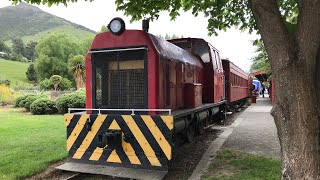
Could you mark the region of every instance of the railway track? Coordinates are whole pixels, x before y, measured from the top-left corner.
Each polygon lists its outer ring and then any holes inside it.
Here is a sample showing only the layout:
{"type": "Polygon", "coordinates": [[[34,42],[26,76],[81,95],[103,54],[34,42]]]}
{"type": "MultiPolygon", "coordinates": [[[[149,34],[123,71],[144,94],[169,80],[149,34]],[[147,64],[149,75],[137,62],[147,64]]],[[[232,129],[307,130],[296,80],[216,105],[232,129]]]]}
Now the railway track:
{"type": "Polygon", "coordinates": [[[82,179],[89,176],[89,174],[81,173],[76,173],[74,174],[73,174],[70,176],[66,178],[63,179],[65,180],[77,180],[82,179]]]}

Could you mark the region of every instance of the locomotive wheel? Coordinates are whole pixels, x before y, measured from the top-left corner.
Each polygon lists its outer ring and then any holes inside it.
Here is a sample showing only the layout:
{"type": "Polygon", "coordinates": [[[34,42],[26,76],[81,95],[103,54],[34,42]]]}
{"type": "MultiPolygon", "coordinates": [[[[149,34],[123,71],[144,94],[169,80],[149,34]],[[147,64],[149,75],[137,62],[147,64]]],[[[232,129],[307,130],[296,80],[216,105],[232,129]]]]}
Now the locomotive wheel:
{"type": "Polygon", "coordinates": [[[194,138],[195,134],[195,125],[194,124],[190,124],[188,127],[186,134],[187,140],[188,142],[192,142],[194,138]]]}
{"type": "Polygon", "coordinates": [[[197,133],[201,135],[204,134],[205,131],[204,126],[204,121],[200,121],[202,122],[197,123],[197,133]]]}

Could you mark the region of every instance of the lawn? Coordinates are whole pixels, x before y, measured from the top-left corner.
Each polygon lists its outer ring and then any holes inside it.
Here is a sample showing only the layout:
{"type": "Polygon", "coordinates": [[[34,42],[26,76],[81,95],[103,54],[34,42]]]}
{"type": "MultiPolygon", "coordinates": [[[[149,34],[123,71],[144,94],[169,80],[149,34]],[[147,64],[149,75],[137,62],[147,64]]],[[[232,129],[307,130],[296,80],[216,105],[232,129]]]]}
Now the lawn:
{"type": "Polygon", "coordinates": [[[275,159],[250,154],[238,151],[227,149],[221,149],[217,152],[217,156],[210,166],[208,172],[203,175],[202,178],[204,180],[276,180],[280,179],[280,161],[275,159]]]}
{"type": "Polygon", "coordinates": [[[62,115],[48,115],[36,116],[23,113],[22,110],[7,108],[0,108],[0,179],[20,179],[24,177],[29,176],[35,173],[43,170],[51,163],[65,158],[67,155],[65,147],[65,138],[66,134],[62,115]]]}

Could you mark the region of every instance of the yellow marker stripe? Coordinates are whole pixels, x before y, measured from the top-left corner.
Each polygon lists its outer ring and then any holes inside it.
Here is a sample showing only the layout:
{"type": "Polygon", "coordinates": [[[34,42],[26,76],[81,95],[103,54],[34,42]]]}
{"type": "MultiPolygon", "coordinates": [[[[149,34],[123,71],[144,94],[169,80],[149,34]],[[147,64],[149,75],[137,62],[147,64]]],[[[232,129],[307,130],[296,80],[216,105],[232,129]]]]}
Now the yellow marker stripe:
{"type": "Polygon", "coordinates": [[[121,163],[121,161],[118,155],[115,150],[113,150],[107,160],[107,162],[120,163],[121,163]]]}
{"type": "Polygon", "coordinates": [[[128,143],[124,141],[122,141],[122,146],[125,153],[129,159],[130,163],[132,164],[136,164],[141,165],[141,163],[136,154],[133,148],[130,143],[128,143]]]}
{"type": "Polygon", "coordinates": [[[83,128],[85,123],[89,116],[88,114],[83,114],[85,115],[82,115],[77,124],[70,135],[67,140],[67,151],[69,151],[79,135],[83,128]]]}
{"type": "Polygon", "coordinates": [[[109,128],[109,129],[116,130],[120,130],[121,129],[115,119],[114,119],[111,124],[109,128]]]}
{"type": "Polygon", "coordinates": [[[174,126],[173,124],[174,124],[173,120],[173,116],[160,116],[163,121],[167,126],[170,130],[172,130],[174,126]]]}
{"type": "Polygon", "coordinates": [[[153,166],[162,166],[157,158],[153,158],[151,157],[156,157],[155,153],[150,145],[139,128],[136,123],[133,119],[131,115],[122,115],[123,118],[131,131],[140,145],[148,159],[153,166]]]}
{"type": "Polygon", "coordinates": [[[171,147],[167,140],[166,140],[164,136],[151,117],[152,116],[145,115],[141,115],[141,117],[154,137],[165,154],[168,160],[172,159],[171,158],[171,147]]]}
{"type": "Polygon", "coordinates": [[[73,157],[73,158],[77,159],[81,159],[83,155],[87,149],[90,145],[95,136],[103,123],[107,116],[108,115],[99,115],[94,122],[91,128],[91,131],[89,131],[81,145],[77,150],[73,157]]]}
{"type": "MultiPolygon", "coordinates": [[[[94,151],[89,159],[89,160],[98,161],[100,158],[103,152],[104,148],[99,148],[97,147],[94,151]]],[[[107,148],[107,146],[104,147],[107,148]]]]}
{"type": "Polygon", "coordinates": [[[66,127],[70,124],[72,117],[73,119],[74,114],[65,114],[64,117],[64,124],[66,127]]]}

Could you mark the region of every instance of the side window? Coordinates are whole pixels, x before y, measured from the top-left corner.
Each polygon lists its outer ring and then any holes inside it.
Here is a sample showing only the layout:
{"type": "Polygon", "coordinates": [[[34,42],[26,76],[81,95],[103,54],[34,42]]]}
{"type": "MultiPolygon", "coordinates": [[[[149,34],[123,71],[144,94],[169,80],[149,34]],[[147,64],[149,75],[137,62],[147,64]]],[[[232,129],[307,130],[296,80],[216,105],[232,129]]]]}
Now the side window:
{"type": "Polygon", "coordinates": [[[219,69],[222,69],[222,67],[219,54],[217,51],[215,51],[216,55],[216,59],[219,69]]]}
{"type": "Polygon", "coordinates": [[[215,51],[211,45],[209,45],[210,49],[211,56],[212,60],[213,68],[216,69],[219,67],[217,63],[217,59],[215,51]]]}

